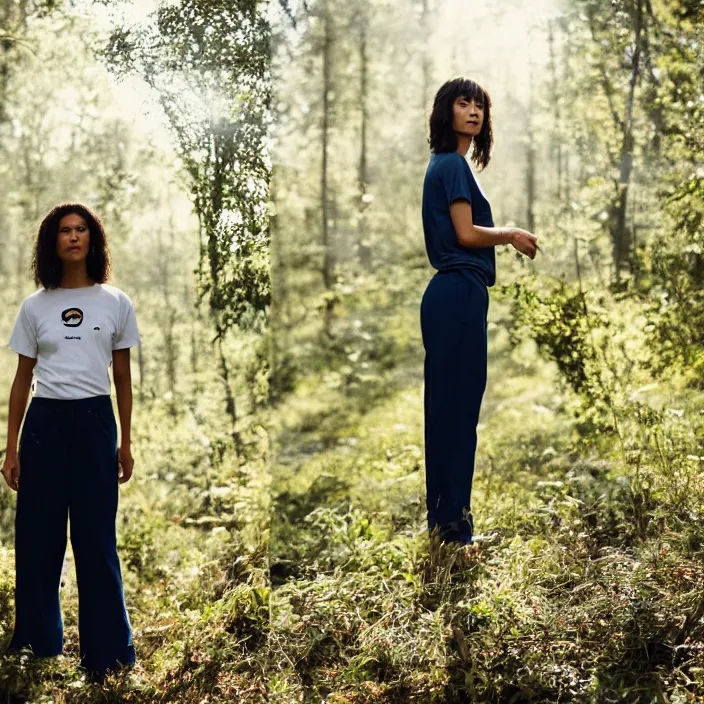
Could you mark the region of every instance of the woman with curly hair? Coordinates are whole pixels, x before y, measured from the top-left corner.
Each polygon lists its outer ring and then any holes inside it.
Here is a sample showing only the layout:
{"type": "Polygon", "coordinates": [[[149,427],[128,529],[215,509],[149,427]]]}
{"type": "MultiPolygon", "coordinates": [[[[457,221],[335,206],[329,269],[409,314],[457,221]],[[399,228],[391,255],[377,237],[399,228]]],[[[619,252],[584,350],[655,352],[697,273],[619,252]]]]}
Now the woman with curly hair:
{"type": "Polygon", "coordinates": [[[477,441],[476,429],[487,380],[487,320],[489,300],[488,288],[495,284],[495,245],[508,244],[533,260],[537,249],[537,237],[519,228],[498,228],[494,226],[490,205],[477,182],[465,157],[472,148],[471,158],[482,170],[489,162],[493,139],[489,94],[475,82],[464,78],[447,81],[436,94],[429,123],[431,156],[424,179],[422,213],[426,251],[431,264],[436,270],[423,295],[420,314],[425,357],[424,368],[424,402],[427,509],[428,529],[445,542],[472,543],[471,491],[477,441]]]}
{"type": "Polygon", "coordinates": [[[98,682],[108,672],[136,662],[131,629],[125,606],[116,538],[117,485],[130,479],[134,465],[129,444],[132,401],[129,348],[141,342],[131,298],[118,288],[106,283],[110,274],[110,259],[106,234],[98,217],[83,205],[71,203],[55,207],[42,221],[37,235],[32,265],[35,283],[43,287],[23,300],[8,345],[20,356],[10,396],[6,455],[2,472],[9,487],[18,492],[15,525],[16,587],[15,628],[8,652],[30,648],[37,657],[56,656],[63,651],[63,626],[58,595],[66,543],[68,521],[77,574],[81,663],[98,682]],[[108,369],[112,363],[122,439],[117,447],[117,427],[111,399],[111,384],[108,369]],[[33,391],[17,449],[18,437],[31,386],[33,391]]]}

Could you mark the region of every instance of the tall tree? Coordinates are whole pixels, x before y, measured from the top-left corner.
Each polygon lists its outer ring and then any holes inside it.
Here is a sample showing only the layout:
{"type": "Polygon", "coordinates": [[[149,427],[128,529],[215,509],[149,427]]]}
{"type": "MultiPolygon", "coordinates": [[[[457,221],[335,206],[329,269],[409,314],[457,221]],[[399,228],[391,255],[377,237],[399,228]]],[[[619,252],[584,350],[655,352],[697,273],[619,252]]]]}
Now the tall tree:
{"type": "MultiPolygon", "coordinates": [[[[535,228],[536,182],[536,136],[534,128],[534,118],[532,110],[526,108],[526,170],[525,174],[526,180],[526,226],[529,231],[533,232],[535,228]]],[[[534,90],[533,71],[533,65],[531,60],[529,68],[529,94],[533,95],[534,90]]]]}
{"type": "Polygon", "coordinates": [[[645,11],[647,0],[623,0],[609,3],[614,12],[604,12],[604,1],[586,0],[585,11],[592,40],[601,86],[608,103],[611,119],[619,141],[617,159],[617,175],[613,180],[614,185],[613,194],[609,205],[607,222],[613,249],[615,286],[621,286],[623,273],[631,270],[632,234],[627,225],[626,217],[633,165],[635,140],[634,113],[636,106],[636,88],[642,79],[642,58],[645,29],[648,17],[645,11]],[[615,71],[609,60],[613,54],[612,44],[617,42],[615,28],[628,37],[623,50],[625,58],[615,71]],[[624,91],[625,95],[622,106],[618,106],[618,97],[624,91]],[[615,27],[614,18],[618,23],[615,27]]]}
{"type": "Polygon", "coordinates": [[[553,108],[553,118],[550,145],[552,158],[555,166],[555,184],[554,193],[557,203],[561,201],[563,193],[563,151],[561,102],[560,87],[560,78],[557,67],[557,53],[555,31],[556,20],[549,20],[548,25],[548,36],[549,58],[548,68],[550,76],[550,83],[551,101],[553,108]]]}
{"type": "Polygon", "coordinates": [[[334,282],[334,275],[333,271],[334,263],[330,229],[331,219],[331,198],[329,180],[329,160],[331,119],[332,59],[333,34],[332,17],[328,0],[322,0],[320,20],[322,24],[322,87],[321,148],[322,156],[320,182],[321,215],[322,221],[321,232],[322,238],[321,242],[323,258],[322,263],[322,277],[326,295],[324,314],[324,332],[327,337],[331,336],[332,317],[334,306],[334,299],[332,293],[334,282]]]}
{"type": "Polygon", "coordinates": [[[259,325],[270,299],[267,211],[266,206],[270,169],[264,146],[268,122],[269,94],[269,28],[262,5],[254,0],[183,0],[158,7],[153,25],[116,29],[103,54],[119,76],[136,71],[156,92],[175,134],[178,150],[189,177],[193,205],[199,221],[202,239],[198,270],[201,298],[207,297],[218,350],[227,411],[231,419],[235,443],[240,444],[235,426],[238,420],[223,343],[226,333],[236,326],[259,325]]]}
{"type": "Polygon", "coordinates": [[[358,16],[359,56],[359,90],[360,124],[358,178],[359,197],[358,204],[358,228],[357,247],[360,264],[367,270],[371,264],[371,249],[368,243],[368,221],[366,214],[369,203],[368,191],[369,181],[368,156],[369,106],[369,79],[370,73],[369,66],[370,62],[368,45],[369,41],[369,15],[370,9],[367,2],[363,0],[358,16]]]}

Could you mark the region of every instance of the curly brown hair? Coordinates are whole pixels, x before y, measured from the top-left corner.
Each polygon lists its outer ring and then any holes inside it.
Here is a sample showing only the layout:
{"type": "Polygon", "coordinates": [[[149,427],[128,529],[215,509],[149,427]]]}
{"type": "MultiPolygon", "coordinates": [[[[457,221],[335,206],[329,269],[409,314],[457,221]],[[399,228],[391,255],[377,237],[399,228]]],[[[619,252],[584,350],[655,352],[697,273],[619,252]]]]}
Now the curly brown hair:
{"type": "Polygon", "coordinates": [[[70,214],[77,214],[85,220],[89,230],[89,250],[86,260],[87,276],[96,283],[104,283],[110,278],[111,264],[106,232],[99,217],[86,206],[76,203],[65,203],[56,206],[45,216],[40,225],[36,239],[34,253],[31,265],[35,283],[49,289],[60,286],[63,270],[63,264],[56,252],[56,246],[60,222],[63,217],[70,214]]]}
{"type": "Polygon", "coordinates": [[[491,101],[487,92],[475,82],[469,79],[460,77],[448,81],[442,85],[435,96],[431,115],[429,121],[429,143],[431,152],[436,153],[452,152],[457,150],[457,138],[453,129],[453,105],[459,97],[484,103],[484,120],[480,133],[474,138],[471,158],[479,168],[484,169],[489,162],[493,143],[493,134],[491,118],[491,101]]]}

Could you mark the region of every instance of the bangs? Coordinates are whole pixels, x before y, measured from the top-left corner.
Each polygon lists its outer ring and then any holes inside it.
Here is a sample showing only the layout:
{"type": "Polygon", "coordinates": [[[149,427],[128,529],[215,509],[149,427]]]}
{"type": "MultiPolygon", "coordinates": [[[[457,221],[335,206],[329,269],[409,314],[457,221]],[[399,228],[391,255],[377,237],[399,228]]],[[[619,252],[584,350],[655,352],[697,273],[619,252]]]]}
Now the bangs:
{"type": "Polygon", "coordinates": [[[463,98],[469,101],[474,100],[477,102],[487,102],[487,96],[484,90],[476,83],[468,79],[458,79],[456,86],[455,85],[456,93],[454,99],[463,98]]]}

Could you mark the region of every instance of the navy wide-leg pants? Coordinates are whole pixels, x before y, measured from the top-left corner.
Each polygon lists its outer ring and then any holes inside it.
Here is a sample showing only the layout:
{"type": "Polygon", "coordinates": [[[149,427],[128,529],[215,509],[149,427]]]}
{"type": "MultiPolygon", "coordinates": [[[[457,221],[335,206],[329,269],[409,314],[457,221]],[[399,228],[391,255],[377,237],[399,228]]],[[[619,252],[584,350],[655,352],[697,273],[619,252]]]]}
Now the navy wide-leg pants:
{"type": "Polygon", "coordinates": [[[117,425],[109,395],[73,400],[63,400],[33,397],[28,408],[20,439],[19,456],[20,470],[16,517],[16,621],[10,651],[28,646],[39,657],[59,655],[63,648],[63,629],[59,598],[60,577],[66,545],[68,519],[76,569],[79,598],[79,633],[82,665],[92,671],[103,671],[135,663],[131,629],[125,606],[116,540],[116,516],[118,501],[117,425]]]}
{"type": "Polygon", "coordinates": [[[477,442],[476,430],[481,404],[487,381],[487,321],[489,301],[488,289],[480,277],[467,268],[437,272],[425,290],[421,305],[421,328],[425,352],[424,375],[424,422],[428,529],[432,531],[437,526],[441,532],[448,531],[462,539],[471,540],[473,527],[471,517],[471,492],[477,442]]]}

